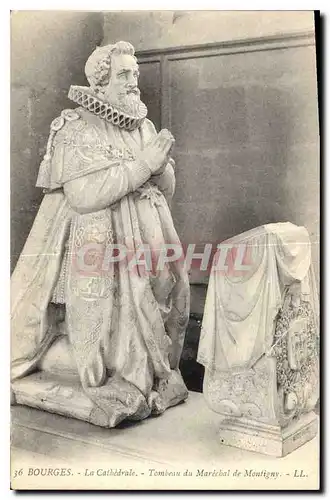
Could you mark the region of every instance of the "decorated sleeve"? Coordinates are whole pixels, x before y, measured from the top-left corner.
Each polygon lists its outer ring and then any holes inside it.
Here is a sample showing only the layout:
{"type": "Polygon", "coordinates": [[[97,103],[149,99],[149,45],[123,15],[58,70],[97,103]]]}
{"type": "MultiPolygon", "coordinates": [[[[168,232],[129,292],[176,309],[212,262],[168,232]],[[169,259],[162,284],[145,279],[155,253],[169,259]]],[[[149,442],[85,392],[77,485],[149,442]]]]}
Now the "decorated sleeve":
{"type": "Polygon", "coordinates": [[[167,164],[165,169],[163,173],[159,175],[153,175],[150,181],[157,185],[160,190],[164,195],[169,205],[170,204],[175,190],[175,177],[173,165],[174,165],[174,160],[170,159],[169,163],[167,164]]]}
{"type": "Polygon", "coordinates": [[[114,204],[129,193],[134,191],[149,179],[151,172],[146,163],[120,161],[107,168],[70,180],[64,183],[64,192],[72,208],[79,213],[86,213],[103,209],[114,204]]]}
{"type": "Polygon", "coordinates": [[[57,132],[53,141],[47,182],[41,182],[39,173],[38,185],[50,190],[63,188],[70,204],[76,211],[84,213],[90,211],[99,210],[114,203],[130,192],[134,191],[150,178],[151,170],[146,162],[135,159],[129,151],[116,149],[113,145],[105,145],[98,131],[93,127],[88,125],[81,119],[69,121],[57,132]]]}

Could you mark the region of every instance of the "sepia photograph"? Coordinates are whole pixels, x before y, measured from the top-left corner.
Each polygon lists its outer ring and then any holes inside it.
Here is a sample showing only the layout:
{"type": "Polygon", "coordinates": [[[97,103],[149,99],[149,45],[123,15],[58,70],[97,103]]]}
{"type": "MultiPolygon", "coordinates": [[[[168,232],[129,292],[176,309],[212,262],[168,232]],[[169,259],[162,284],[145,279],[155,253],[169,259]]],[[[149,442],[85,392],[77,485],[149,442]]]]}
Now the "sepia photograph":
{"type": "Polygon", "coordinates": [[[320,67],[320,13],[312,10],[156,10],[152,11],[12,10],[10,14],[10,486],[11,490],[134,490],[183,491],[320,490],[320,67]]]}

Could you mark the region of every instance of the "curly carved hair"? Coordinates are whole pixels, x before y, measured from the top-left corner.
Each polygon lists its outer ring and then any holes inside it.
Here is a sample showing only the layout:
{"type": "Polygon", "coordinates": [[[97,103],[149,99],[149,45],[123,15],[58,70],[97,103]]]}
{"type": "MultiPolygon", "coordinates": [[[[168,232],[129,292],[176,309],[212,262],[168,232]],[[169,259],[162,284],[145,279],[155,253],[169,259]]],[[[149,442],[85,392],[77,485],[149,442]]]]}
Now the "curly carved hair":
{"type": "Polygon", "coordinates": [[[111,57],[114,55],[120,55],[122,54],[134,56],[135,50],[133,46],[129,42],[119,41],[119,42],[101,47],[97,47],[87,60],[85,67],[85,73],[88,81],[92,89],[96,92],[100,92],[104,86],[105,86],[109,83],[111,72],[111,57]]]}

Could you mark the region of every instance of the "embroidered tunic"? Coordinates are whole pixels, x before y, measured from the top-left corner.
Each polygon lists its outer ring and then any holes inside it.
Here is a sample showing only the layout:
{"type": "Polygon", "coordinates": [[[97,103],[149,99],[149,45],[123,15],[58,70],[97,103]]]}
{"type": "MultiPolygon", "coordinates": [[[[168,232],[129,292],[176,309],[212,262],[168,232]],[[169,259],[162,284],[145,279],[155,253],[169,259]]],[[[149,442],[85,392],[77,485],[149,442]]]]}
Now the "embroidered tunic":
{"type": "Polygon", "coordinates": [[[53,350],[65,348],[68,361],[58,365],[64,374],[72,366],[76,369],[85,392],[95,402],[95,409],[90,418],[91,422],[111,427],[126,418],[141,419],[152,413],[158,413],[186,398],[188,394],[178,368],[189,314],[189,284],[187,274],[180,263],[173,262],[150,274],[143,266],[107,265],[107,251],[112,244],[124,247],[134,256],[141,245],[147,245],[155,256],[165,243],[180,244],[168,205],[173,194],[175,181],[172,163],[167,165],[163,174],[153,184],[148,165],[139,160],[139,153],[156,133],[153,125],[147,118],[135,131],[118,127],[83,108],[63,112],[60,118],[54,121],[45,159],[41,166],[37,184],[47,192],[13,277],[13,327],[16,338],[13,368],[13,377],[21,377],[38,367],[46,370],[53,350]],[[65,304],[65,318],[60,327],[50,316],[50,303],[65,304]],[[25,318],[22,332],[22,314],[25,318]],[[22,275],[26,286],[22,286],[22,275]]]}

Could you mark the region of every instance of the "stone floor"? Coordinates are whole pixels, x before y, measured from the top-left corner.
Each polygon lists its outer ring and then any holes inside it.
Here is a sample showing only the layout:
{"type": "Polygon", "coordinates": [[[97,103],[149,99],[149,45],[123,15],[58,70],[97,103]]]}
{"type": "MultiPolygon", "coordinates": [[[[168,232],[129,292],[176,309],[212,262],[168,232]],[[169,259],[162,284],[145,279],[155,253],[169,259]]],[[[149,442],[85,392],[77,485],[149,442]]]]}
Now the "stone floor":
{"type": "Polygon", "coordinates": [[[12,407],[12,443],[11,460],[13,489],[159,489],[195,489],[199,490],[246,489],[318,489],[318,459],[319,451],[318,436],[284,458],[275,458],[222,445],[217,437],[217,428],[222,418],[207,407],[202,394],[191,391],[186,402],[168,410],[161,416],[150,418],[138,423],[124,424],[115,429],[105,429],[80,421],[18,405],[12,407]]]}

